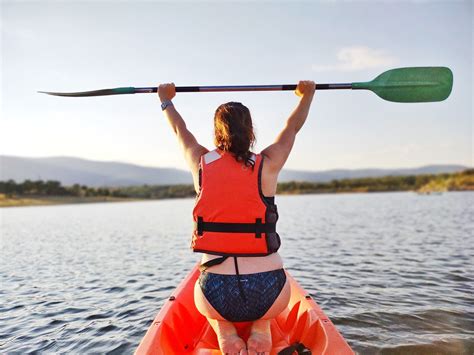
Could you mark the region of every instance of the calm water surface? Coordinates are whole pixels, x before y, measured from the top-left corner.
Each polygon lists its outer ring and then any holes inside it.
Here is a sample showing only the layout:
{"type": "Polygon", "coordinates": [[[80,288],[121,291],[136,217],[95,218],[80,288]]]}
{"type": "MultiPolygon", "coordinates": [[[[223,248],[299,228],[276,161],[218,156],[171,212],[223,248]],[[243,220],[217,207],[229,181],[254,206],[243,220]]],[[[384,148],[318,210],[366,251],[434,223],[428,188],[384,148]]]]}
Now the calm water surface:
{"type": "MultiPolygon", "coordinates": [[[[353,348],[360,354],[474,354],[474,276],[473,271],[474,249],[474,193],[449,193],[439,196],[419,196],[412,193],[374,194],[283,196],[277,198],[281,215],[279,229],[283,244],[281,252],[289,270],[323,308],[353,348]]],[[[163,302],[199,258],[189,251],[192,199],[138,202],[1,209],[0,314],[0,353],[52,352],[71,353],[132,353],[163,302]]]]}

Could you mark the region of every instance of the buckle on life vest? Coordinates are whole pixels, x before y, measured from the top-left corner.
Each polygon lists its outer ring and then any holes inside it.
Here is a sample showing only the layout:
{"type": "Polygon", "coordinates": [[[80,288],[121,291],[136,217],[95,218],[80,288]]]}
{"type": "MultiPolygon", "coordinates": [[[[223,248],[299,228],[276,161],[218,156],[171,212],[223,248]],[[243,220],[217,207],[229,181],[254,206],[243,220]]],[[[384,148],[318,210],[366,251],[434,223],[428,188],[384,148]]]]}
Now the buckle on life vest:
{"type": "Polygon", "coordinates": [[[198,236],[202,236],[203,234],[203,217],[198,217],[197,228],[196,226],[198,236]]]}
{"type": "Polygon", "coordinates": [[[256,232],[255,231],[256,236],[254,237],[258,238],[261,238],[262,228],[262,219],[257,217],[255,226],[256,232]]]}
{"type": "Polygon", "coordinates": [[[204,222],[202,217],[198,216],[195,224],[195,228],[198,236],[202,236],[204,232],[210,232],[233,233],[254,233],[256,238],[261,238],[263,233],[276,233],[276,223],[262,223],[262,218],[257,218],[255,223],[236,223],[214,222],[204,222]]]}

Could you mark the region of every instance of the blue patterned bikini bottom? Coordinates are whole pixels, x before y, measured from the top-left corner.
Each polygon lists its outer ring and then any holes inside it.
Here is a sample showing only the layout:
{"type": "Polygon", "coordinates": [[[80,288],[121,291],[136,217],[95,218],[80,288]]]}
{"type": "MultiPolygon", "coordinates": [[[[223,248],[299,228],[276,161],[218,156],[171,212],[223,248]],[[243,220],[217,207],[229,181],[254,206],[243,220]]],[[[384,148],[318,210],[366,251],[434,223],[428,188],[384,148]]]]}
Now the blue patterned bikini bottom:
{"type": "Polygon", "coordinates": [[[250,274],[230,275],[218,274],[202,271],[199,279],[199,283],[202,291],[208,301],[219,314],[225,319],[232,322],[254,321],[263,317],[273,304],[283,289],[286,279],[286,275],[283,269],[250,274]]]}

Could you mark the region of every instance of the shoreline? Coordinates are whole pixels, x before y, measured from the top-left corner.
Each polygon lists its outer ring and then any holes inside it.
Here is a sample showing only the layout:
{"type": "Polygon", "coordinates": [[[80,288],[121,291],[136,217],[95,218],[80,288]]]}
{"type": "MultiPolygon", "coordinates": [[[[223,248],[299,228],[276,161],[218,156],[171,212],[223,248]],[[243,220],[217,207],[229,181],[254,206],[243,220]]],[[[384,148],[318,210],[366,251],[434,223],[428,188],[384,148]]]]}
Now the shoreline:
{"type": "Polygon", "coordinates": [[[98,203],[121,202],[144,201],[149,199],[130,198],[110,197],[80,197],[48,196],[28,196],[26,197],[4,197],[0,198],[0,208],[22,207],[35,206],[69,205],[70,204],[81,204],[98,203]]]}
{"type": "MultiPolygon", "coordinates": [[[[196,193],[193,185],[147,185],[120,187],[89,187],[85,185],[62,186],[59,181],[35,181],[25,180],[22,184],[10,180],[5,182],[0,181],[0,207],[42,206],[49,205],[114,202],[149,201],[168,199],[185,198],[196,198],[196,193]]],[[[422,195],[437,195],[450,191],[474,191],[474,168],[461,172],[450,174],[424,175],[392,176],[335,180],[328,182],[315,182],[295,181],[278,183],[276,195],[292,195],[358,193],[410,192],[422,195]]]]}
{"type": "MultiPolygon", "coordinates": [[[[145,198],[123,197],[82,197],[46,196],[11,197],[9,198],[0,196],[0,208],[39,206],[67,205],[74,204],[107,203],[126,202],[149,201],[153,201],[173,199],[193,198],[193,196],[184,196],[157,198],[145,198]]],[[[346,191],[328,192],[288,192],[288,191],[277,193],[276,195],[284,196],[305,195],[326,195],[349,194],[363,194],[409,192],[419,195],[440,195],[449,192],[462,192],[473,191],[469,189],[464,190],[449,191],[424,193],[414,190],[373,191],[359,190],[346,191]]]]}

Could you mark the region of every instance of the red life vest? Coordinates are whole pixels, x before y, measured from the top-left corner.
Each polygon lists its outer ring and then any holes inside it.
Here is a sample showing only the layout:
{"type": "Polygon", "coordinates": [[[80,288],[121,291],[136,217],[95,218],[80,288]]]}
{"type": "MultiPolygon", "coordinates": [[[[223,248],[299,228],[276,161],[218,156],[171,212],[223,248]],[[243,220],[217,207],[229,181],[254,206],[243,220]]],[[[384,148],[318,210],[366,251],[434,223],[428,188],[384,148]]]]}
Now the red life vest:
{"type": "Polygon", "coordinates": [[[193,212],[195,227],[192,242],[192,251],[227,256],[261,256],[268,255],[277,251],[280,245],[280,239],[276,231],[276,223],[278,216],[276,205],[267,203],[261,191],[261,177],[263,162],[263,156],[253,154],[250,161],[254,163],[253,167],[237,161],[232,154],[218,150],[214,150],[201,157],[200,172],[200,189],[193,212]]]}

